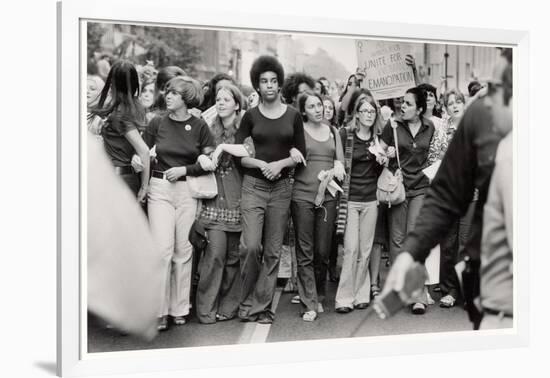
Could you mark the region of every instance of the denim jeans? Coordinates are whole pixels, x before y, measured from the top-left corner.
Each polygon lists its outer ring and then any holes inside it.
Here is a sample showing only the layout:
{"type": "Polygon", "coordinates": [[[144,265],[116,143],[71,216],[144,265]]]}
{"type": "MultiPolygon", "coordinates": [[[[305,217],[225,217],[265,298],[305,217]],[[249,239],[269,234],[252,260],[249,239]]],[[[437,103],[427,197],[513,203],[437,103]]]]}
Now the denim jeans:
{"type": "Polygon", "coordinates": [[[137,174],[133,173],[128,173],[130,174],[119,175],[120,178],[125,182],[136,198],[140,188],[140,178],[137,174]]]}
{"type": "Polygon", "coordinates": [[[326,294],[326,280],[328,268],[329,253],[332,243],[332,236],[335,225],[336,211],[336,201],[325,201],[322,207],[317,208],[313,203],[302,201],[292,201],[291,212],[296,235],[296,249],[297,271],[298,290],[301,301],[307,311],[317,311],[317,304],[323,302],[326,294]]]}
{"type": "Polygon", "coordinates": [[[292,189],[290,181],[287,177],[274,182],[268,180],[245,175],[243,179],[241,203],[242,224],[243,228],[240,243],[241,285],[241,298],[239,312],[239,317],[243,318],[256,317],[264,312],[272,318],[274,314],[271,308],[276,286],[278,269],[283,240],[287,227],[292,189]]]}
{"type": "Polygon", "coordinates": [[[203,256],[200,263],[200,278],[197,290],[196,300],[198,320],[202,323],[215,323],[217,314],[230,318],[236,316],[239,305],[240,293],[239,266],[239,245],[240,233],[236,232],[228,232],[220,230],[208,229],[207,231],[209,243],[203,256]]]}
{"type": "MultiPolygon", "coordinates": [[[[390,233],[390,255],[393,262],[395,259],[400,252],[407,233],[413,230],[421,209],[425,195],[422,194],[414,197],[407,197],[403,203],[391,207],[388,210],[390,233]]],[[[425,287],[421,294],[414,301],[420,303],[427,305],[428,299],[428,293],[425,287]]]]}
{"type": "Polygon", "coordinates": [[[455,267],[464,248],[468,237],[475,209],[476,202],[472,202],[469,207],[467,213],[452,225],[449,233],[446,238],[441,244],[440,273],[440,285],[442,297],[448,294],[457,299],[459,296],[459,282],[456,274],[455,267]]]}
{"type": "Polygon", "coordinates": [[[407,233],[413,230],[417,218],[423,203],[424,198],[424,194],[413,197],[407,197],[405,201],[398,205],[392,205],[388,210],[389,229],[390,239],[390,256],[393,262],[400,252],[407,233]]]}
{"type": "Polygon", "coordinates": [[[151,178],[148,196],[148,211],[151,230],[164,264],[165,274],[161,286],[161,307],[159,311],[159,316],[171,315],[176,316],[183,316],[189,314],[192,259],[192,253],[193,249],[188,239],[189,231],[194,220],[197,206],[197,200],[191,197],[186,181],[178,181],[173,183],[159,178],[151,178]]]}
{"type": "Polygon", "coordinates": [[[376,201],[366,202],[354,202],[350,201],[348,204],[347,222],[344,237],[344,254],[341,274],[335,301],[335,307],[338,308],[344,307],[353,308],[354,305],[362,303],[369,303],[370,299],[370,289],[371,281],[369,269],[369,261],[374,239],[378,209],[376,201]]]}

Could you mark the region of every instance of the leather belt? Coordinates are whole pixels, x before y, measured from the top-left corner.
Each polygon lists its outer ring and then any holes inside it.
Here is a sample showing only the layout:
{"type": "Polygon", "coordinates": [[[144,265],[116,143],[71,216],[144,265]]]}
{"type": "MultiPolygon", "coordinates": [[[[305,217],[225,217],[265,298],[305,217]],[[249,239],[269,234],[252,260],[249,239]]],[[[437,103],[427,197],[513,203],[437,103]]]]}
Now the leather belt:
{"type": "Polygon", "coordinates": [[[115,169],[115,173],[118,175],[134,174],[135,172],[132,166],[116,166],[115,169]]]}
{"type": "MultiPolygon", "coordinates": [[[[164,172],[160,171],[153,170],[151,176],[157,178],[165,180],[169,181],[168,180],[164,172]]],[[[176,180],[178,181],[186,181],[186,176],[181,176],[181,177],[176,180]]]]}

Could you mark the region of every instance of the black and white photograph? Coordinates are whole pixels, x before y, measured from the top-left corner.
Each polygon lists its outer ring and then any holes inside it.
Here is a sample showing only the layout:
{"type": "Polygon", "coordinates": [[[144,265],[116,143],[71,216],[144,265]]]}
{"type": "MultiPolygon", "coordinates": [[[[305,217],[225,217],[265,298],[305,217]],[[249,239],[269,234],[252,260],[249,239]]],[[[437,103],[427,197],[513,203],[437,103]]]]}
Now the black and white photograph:
{"type": "Polygon", "coordinates": [[[88,354],[167,349],[467,332],[473,337],[485,330],[515,329],[513,195],[514,48],[509,46],[425,41],[292,32],[90,20],[80,21],[81,37],[81,138],[83,262],[83,347],[88,354]]]}

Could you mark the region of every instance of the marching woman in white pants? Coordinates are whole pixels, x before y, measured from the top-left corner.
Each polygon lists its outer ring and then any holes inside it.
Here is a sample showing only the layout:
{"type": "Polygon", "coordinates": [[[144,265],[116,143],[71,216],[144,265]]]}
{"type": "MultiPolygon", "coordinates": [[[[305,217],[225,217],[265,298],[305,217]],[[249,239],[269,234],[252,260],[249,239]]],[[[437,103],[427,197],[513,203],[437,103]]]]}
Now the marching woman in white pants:
{"type": "MultiPolygon", "coordinates": [[[[179,76],[171,79],[166,85],[165,97],[168,114],[152,119],[144,134],[144,138],[149,147],[156,146],[156,159],[153,163],[148,200],[148,212],[152,233],[161,253],[165,268],[165,275],[161,289],[161,307],[159,311],[159,330],[165,330],[168,325],[168,316],[172,316],[174,325],[184,325],[189,314],[192,261],[192,247],[187,237],[196,215],[197,200],[192,198],[186,180],[187,176],[198,176],[206,173],[197,160],[201,154],[208,154],[214,150],[214,140],[206,123],[190,114],[187,109],[197,107],[202,100],[202,89],[197,81],[188,77],[179,76]]],[[[214,168],[210,160],[206,159],[210,164],[214,168]]]]}

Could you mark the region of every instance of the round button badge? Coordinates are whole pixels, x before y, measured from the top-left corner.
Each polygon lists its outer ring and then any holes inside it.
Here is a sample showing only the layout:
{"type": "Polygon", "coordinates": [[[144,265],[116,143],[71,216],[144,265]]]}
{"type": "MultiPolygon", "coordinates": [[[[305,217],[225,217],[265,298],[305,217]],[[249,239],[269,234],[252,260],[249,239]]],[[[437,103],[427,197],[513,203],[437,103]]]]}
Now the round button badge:
{"type": "Polygon", "coordinates": [[[186,131],[190,131],[191,129],[191,127],[188,123],[185,127],[185,128],[186,131]]]}

